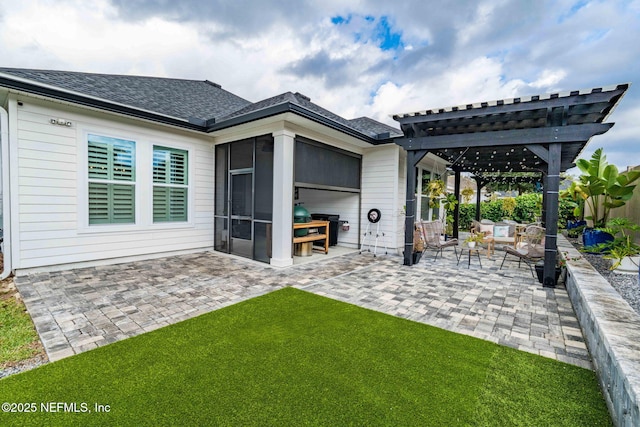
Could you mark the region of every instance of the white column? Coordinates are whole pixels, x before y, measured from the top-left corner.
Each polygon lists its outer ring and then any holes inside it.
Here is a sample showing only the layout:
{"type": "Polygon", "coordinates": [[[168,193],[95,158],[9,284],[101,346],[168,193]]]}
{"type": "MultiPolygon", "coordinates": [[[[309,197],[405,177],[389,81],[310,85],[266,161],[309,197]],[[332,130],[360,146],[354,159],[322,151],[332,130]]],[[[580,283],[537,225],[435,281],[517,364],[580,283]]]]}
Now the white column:
{"type": "Polygon", "coordinates": [[[270,263],[278,268],[293,265],[292,250],[293,201],[294,177],[294,142],[295,134],[284,130],[273,132],[274,141],[273,208],[272,233],[272,257],[270,263]]]}

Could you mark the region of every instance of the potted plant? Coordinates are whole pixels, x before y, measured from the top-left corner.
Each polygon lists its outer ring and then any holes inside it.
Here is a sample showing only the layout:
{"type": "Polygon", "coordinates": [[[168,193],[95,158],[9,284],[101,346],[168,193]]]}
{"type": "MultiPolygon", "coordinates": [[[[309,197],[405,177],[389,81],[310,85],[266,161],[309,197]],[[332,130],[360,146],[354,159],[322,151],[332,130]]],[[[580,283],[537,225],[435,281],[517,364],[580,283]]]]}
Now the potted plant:
{"type": "Polygon", "coordinates": [[[640,246],[633,241],[633,232],[640,232],[640,225],[636,224],[625,218],[614,218],[608,221],[607,226],[603,230],[613,235],[615,240],[599,245],[607,253],[604,258],[612,260],[611,270],[619,269],[620,272],[629,273],[634,273],[639,270],[640,262],[640,246]]]}
{"type": "Polygon", "coordinates": [[[413,264],[417,264],[420,260],[423,252],[424,252],[425,246],[422,236],[421,230],[417,225],[414,229],[414,237],[413,250],[412,254],[413,264]]]}
{"type": "Polygon", "coordinates": [[[437,208],[439,204],[440,197],[444,194],[446,186],[442,179],[437,179],[430,181],[427,185],[427,190],[430,198],[429,203],[431,208],[437,208]]]}
{"type": "Polygon", "coordinates": [[[471,233],[464,241],[468,246],[471,249],[475,248],[476,244],[482,244],[485,237],[484,234],[480,233],[471,233]]]}
{"type": "Polygon", "coordinates": [[[581,219],[583,215],[584,200],[579,193],[580,188],[576,182],[572,181],[569,187],[564,190],[560,191],[559,196],[569,208],[573,208],[573,212],[567,217],[567,221],[566,228],[570,237],[576,237],[583,232],[584,228],[587,224],[585,220],[581,219]]]}
{"type": "Polygon", "coordinates": [[[586,247],[594,247],[602,243],[613,240],[613,237],[598,229],[606,226],[611,209],[623,206],[632,196],[636,185],[632,183],[640,178],[640,171],[627,171],[620,174],[616,166],[608,163],[602,149],[598,148],[593,154],[591,160],[579,159],[576,164],[582,173],[573,189],[576,195],[582,198],[590,211],[590,215],[585,218],[592,221],[594,229],[586,228],[583,234],[583,242],[586,247]]]}
{"type": "MultiPolygon", "coordinates": [[[[570,258],[568,258],[568,253],[564,252],[564,258],[559,256],[556,258],[555,275],[555,283],[557,284],[558,280],[562,274],[563,278],[566,270],[566,260],[570,258]]],[[[536,262],[535,267],[536,274],[539,282],[543,284],[544,276],[543,278],[544,272],[544,260],[536,262]]]]}

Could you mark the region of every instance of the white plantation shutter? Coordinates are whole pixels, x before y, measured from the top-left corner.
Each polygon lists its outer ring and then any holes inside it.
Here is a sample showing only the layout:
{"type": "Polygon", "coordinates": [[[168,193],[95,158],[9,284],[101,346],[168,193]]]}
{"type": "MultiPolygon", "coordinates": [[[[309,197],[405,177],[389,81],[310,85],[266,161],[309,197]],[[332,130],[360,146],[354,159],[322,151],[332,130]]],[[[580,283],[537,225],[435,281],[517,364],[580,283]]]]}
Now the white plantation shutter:
{"type": "Polygon", "coordinates": [[[135,142],[94,135],[89,135],[88,146],[89,209],[89,224],[135,223],[135,142]]]}
{"type": "Polygon", "coordinates": [[[153,218],[154,222],[168,222],[187,221],[188,191],[188,155],[187,151],[164,147],[154,146],[153,159],[153,179],[154,183],[153,196],[153,218]]]}

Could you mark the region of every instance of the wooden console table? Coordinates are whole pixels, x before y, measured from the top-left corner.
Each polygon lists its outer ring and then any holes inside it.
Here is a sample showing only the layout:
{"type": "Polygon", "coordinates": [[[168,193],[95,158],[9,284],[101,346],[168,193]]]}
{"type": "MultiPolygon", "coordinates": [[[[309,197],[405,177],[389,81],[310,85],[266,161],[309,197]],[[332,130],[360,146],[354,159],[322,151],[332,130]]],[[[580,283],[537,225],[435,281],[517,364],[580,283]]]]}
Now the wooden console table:
{"type": "Polygon", "coordinates": [[[329,241],[329,221],[313,220],[311,222],[303,223],[294,223],[293,228],[294,232],[293,243],[301,243],[317,241],[324,240],[324,253],[328,255],[329,241]],[[314,234],[308,234],[305,236],[299,237],[295,237],[295,230],[299,229],[320,228],[324,227],[324,233],[314,234]]]}

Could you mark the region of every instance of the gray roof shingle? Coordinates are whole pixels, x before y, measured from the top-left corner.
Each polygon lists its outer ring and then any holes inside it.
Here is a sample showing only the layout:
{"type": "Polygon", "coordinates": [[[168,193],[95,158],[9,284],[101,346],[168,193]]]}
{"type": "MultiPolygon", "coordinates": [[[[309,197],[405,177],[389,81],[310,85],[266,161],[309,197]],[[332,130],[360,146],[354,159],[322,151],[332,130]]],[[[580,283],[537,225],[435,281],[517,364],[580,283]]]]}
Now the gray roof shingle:
{"type": "Polygon", "coordinates": [[[194,129],[209,131],[237,125],[246,121],[256,120],[270,114],[278,114],[284,111],[292,111],[372,143],[379,143],[392,137],[402,135],[400,130],[366,117],[348,120],[311,102],[308,97],[299,93],[288,92],[253,103],[223,89],[218,85],[209,81],[204,81],[140,76],[99,74],[63,71],[7,68],[0,68],[0,75],[11,76],[3,78],[5,82],[23,79],[29,82],[29,90],[42,94],[40,89],[45,85],[55,91],[57,97],[109,110],[113,103],[135,109],[123,111],[124,113],[147,118],[140,110],[189,122],[194,129]],[[81,100],[59,93],[60,89],[86,98],[81,100]],[[101,103],[86,99],[87,96],[105,101],[101,103]]]}
{"type": "Polygon", "coordinates": [[[402,132],[398,129],[387,125],[367,117],[363,117],[351,120],[346,119],[312,102],[309,97],[299,93],[286,92],[282,94],[256,102],[236,111],[220,120],[220,123],[234,118],[268,109],[268,108],[289,103],[299,106],[324,118],[361,133],[371,138],[378,139],[378,135],[387,133],[393,136],[402,136],[402,132]]]}
{"type": "Polygon", "coordinates": [[[0,72],[21,78],[133,107],[169,116],[183,119],[196,118],[202,120],[217,119],[250,104],[250,102],[221,88],[219,85],[206,81],[121,75],[98,74],[62,71],[6,68],[0,68],[0,72]]]}

